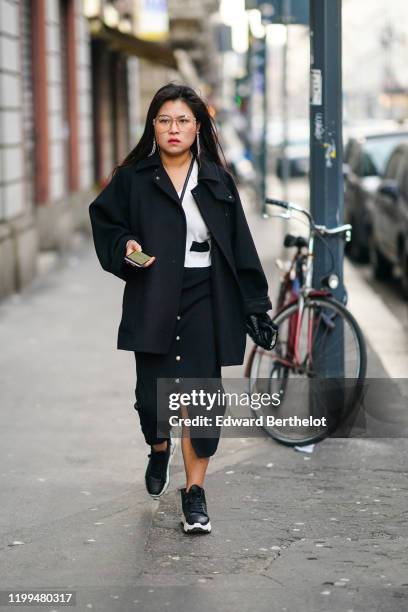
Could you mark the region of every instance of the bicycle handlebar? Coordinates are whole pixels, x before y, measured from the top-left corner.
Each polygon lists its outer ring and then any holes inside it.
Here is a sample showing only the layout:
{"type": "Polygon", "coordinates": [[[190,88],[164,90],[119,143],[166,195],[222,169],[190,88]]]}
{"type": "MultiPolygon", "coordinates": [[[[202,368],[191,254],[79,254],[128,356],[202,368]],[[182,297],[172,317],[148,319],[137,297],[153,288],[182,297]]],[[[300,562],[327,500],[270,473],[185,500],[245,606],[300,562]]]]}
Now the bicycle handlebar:
{"type": "Polygon", "coordinates": [[[326,226],[322,225],[315,225],[315,228],[320,232],[326,234],[332,235],[342,233],[344,233],[352,229],[352,225],[348,224],[343,224],[345,225],[334,227],[336,228],[327,228],[326,226]]]}
{"type": "Polygon", "coordinates": [[[305,209],[293,203],[277,199],[271,198],[266,198],[265,202],[269,204],[275,205],[283,208],[288,211],[293,210],[305,215],[308,219],[312,226],[314,225],[312,217],[310,213],[305,209]]]}
{"type": "Polygon", "coordinates": [[[316,231],[322,234],[326,234],[333,235],[346,232],[351,230],[352,226],[350,224],[346,224],[332,228],[328,228],[327,226],[323,225],[318,225],[314,223],[312,216],[309,211],[291,202],[281,200],[273,198],[266,198],[265,201],[267,204],[271,204],[283,208],[288,211],[290,210],[294,210],[308,217],[311,227],[316,231]]]}
{"type": "Polygon", "coordinates": [[[272,204],[287,209],[289,208],[289,202],[284,201],[271,198],[266,198],[265,201],[268,204],[272,204]]]}

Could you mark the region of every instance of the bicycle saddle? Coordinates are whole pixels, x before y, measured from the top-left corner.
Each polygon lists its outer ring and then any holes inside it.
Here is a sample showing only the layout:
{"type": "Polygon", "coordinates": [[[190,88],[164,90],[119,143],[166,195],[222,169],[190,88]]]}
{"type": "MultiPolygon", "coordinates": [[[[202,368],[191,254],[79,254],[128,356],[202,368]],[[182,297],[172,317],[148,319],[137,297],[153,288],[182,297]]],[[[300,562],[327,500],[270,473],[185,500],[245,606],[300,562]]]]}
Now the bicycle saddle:
{"type": "Polygon", "coordinates": [[[306,247],[308,243],[307,242],[305,238],[301,236],[295,236],[291,234],[286,234],[284,240],[284,247],[288,247],[287,248],[296,246],[296,247],[300,248],[302,247],[306,247]]]}

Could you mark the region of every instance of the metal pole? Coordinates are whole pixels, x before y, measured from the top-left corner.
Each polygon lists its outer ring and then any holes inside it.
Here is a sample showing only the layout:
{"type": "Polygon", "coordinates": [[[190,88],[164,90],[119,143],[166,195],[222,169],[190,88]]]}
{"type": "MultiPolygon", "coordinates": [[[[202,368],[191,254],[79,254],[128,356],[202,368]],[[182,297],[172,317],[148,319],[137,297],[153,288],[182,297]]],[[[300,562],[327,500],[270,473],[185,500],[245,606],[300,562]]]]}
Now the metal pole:
{"type": "Polygon", "coordinates": [[[283,190],[282,196],[284,200],[288,200],[289,161],[287,157],[288,135],[288,123],[289,119],[288,114],[289,99],[288,90],[288,44],[289,28],[288,26],[289,16],[291,12],[290,0],[283,0],[282,9],[282,21],[285,26],[286,32],[285,42],[283,48],[282,75],[282,125],[283,129],[281,155],[282,161],[281,171],[282,173],[281,177],[283,190]]]}
{"type": "MultiPolygon", "coordinates": [[[[311,212],[316,222],[332,227],[343,223],[342,117],[341,46],[341,0],[310,0],[311,71],[310,90],[310,191],[311,212]]],[[[320,239],[316,239],[313,283],[316,288],[320,288],[322,277],[327,275],[329,270],[338,275],[339,281],[338,288],[333,291],[335,297],[341,301],[345,301],[345,291],[343,283],[343,257],[344,245],[342,237],[326,237],[326,246],[320,239]],[[328,247],[334,256],[332,261],[328,247]]],[[[327,376],[341,376],[344,368],[343,356],[338,349],[326,355],[325,363],[320,365],[327,376]]],[[[338,325],[332,336],[333,344],[341,342],[343,331],[338,325]]]]}
{"type": "Polygon", "coordinates": [[[249,95],[247,113],[249,140],[249,147],[251,160],[255,168],[256,162],[256,151],[253,137],[254,129],[253,122],[254,124],[254,74],[254,38],[249,28],[249,45],[247,55],[247,68],[249,87],[249,95]]]}
{"type": "Polygon", "coordinates": [[[266,209],[265,199],[267,196],[267,186],[268,164],[268,144],[267,140],[268,128],[268,70],[267,66],[268,62],[268,57],[267,36],[265,31],[265,35],[263,39],[263,59],[264,57],[263,67],[263,127],[261,149],[261,161],[260,165],[261,169],[261,213],[263,217],[268,217],[266,209]]]}
{"type": "MultiPolygon", "coordinates": [[[[330,227],[343,223],[344,214],[343,209],[342,129],[342,93],[341,70],[341,0],[310,0],[311,70],[310,129],[310,159],[311,163],[310,184],[311,211],[317,223],[324,224],[330,227]]],[[[338,299],[342,300],[344,296],[343,277],[343,241],[340,237],[326,238],[334,257],[335,272],[339,277],[340,282],[335,294],[338,299]]],[[[314,282],[319,288],[321,279],[331,267],[331,260],[328,249],[317,239],[314,272],[314,282]]]]}
{"type": "Polygon", "coordinates": [[[265,153],[264,137],[265,133],[265,118],[264,114],[265,92],[265,37],[260,38],[254,38],[251,48],[251,71],[253,76],[252,81],[252,121],[255,117],[255,113],[261,114],[261,121],[262,129],[260,134],[255,128],[252,122],[251,136],[253,144],[254,159],[256,171],[256,185],[257,197],[261,204],[261,213],[263,210],[263,204],[265,189],[264,179],[265,153]]]}

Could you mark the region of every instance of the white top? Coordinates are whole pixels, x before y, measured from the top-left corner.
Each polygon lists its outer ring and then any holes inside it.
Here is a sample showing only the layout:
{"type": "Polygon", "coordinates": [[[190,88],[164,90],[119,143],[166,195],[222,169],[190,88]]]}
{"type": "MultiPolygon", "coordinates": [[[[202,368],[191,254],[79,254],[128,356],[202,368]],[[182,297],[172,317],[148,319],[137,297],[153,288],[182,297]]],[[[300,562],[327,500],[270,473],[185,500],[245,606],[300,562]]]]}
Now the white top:
{"type": "MultiPolygon", "coordinates": [[[[197,161],[195,160],[185,192],[183,199],[182,206],[186,216],[187,226],[185,257],[184,267],[206,267],[211,265],[211,235],[194,198],[190,191],[197,185],[198,168],[197,161]],[[210,251],[190,251],[193,241],[200,243],[209,240],[210,251]]],[[[180,198],[182,190],[178,192],[180,198]]]]}

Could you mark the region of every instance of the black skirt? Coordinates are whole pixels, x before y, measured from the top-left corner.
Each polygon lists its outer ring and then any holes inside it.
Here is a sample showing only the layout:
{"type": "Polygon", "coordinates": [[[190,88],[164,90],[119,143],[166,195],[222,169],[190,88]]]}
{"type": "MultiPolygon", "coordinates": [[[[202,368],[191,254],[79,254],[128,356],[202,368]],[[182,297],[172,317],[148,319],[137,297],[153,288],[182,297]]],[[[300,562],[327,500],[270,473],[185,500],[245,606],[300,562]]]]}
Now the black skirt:
{"type": "MultiPolygon", "coordinates": [[[[158,417],[157,378],[168,379],[160,383],[160,390],[166,385],[167,393],[175,391],[187,392],[192,381],[184,381],[183,378],[212,380],[198,380],[200,388],[207,392],[223,391],[221,381],[221,369],[216,348],[216,334],[211,285],[211,266],[208,267],[184,268],[183,281],[179,308],[170,349],[167,354],[158,354],[142,352],[135,352],[137,381],[135,391],[136,400],[134,407],[139,415],[141,427],[147,444],[156,444],[168,439],[169,425],[166,433],[163,429],[163,410],[161,409],[158,417]],[[158,433],[158,420],[161,428],[158,433]]],[[[222,406],[216,404],[211,411],[213,426],[190,427],[191,442],[198,457],[209,457],[217,451],[221,427],[215,426],[215,415],[224,413],[222,406]]],[[[191,406],[187,408],[189,416],[210,415],[202,406],[197,410],[191,406]]]]}

